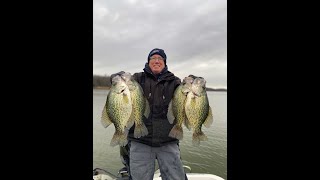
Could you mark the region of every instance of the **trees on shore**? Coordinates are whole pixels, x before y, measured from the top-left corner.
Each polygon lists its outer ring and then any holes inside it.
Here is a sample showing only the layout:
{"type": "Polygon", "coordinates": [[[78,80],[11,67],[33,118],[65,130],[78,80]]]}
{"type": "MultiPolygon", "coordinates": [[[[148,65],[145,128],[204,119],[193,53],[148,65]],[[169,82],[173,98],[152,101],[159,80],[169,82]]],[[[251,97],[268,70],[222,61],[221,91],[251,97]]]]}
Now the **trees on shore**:
{"type": "Polygon", "coordinates": [[[93,88],[98,87],[110,87],[111,85],[110,76],[104,75],[106,76],[97,75],[93,75],[93,88]]]}

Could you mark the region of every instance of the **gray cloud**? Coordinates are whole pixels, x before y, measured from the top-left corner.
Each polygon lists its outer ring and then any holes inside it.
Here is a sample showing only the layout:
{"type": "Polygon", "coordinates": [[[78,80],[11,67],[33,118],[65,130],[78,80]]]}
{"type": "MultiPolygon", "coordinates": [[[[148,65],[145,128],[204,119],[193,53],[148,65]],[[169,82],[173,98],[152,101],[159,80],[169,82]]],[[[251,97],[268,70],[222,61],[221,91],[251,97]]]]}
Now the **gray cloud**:
{"type": "Polygon", "coordinates": [[[199,1],[189,0],[177,0],[173,1],[167,0],[158,1],[140,0],[129,0],[125,1],[111,0],[107,1],[103,0],[94,0],[93,39],[93,73],[99,75],[108,75],[123,70],[133,73],[142,71],[147,60],[147,56],[151,49],[156,48],[161,48],[165,50],[168,58],[167,63],[170,71],[182,79],[190,74],[205,77],[208,87],[227,87],[227,0],[203,0],[199,1]]]}

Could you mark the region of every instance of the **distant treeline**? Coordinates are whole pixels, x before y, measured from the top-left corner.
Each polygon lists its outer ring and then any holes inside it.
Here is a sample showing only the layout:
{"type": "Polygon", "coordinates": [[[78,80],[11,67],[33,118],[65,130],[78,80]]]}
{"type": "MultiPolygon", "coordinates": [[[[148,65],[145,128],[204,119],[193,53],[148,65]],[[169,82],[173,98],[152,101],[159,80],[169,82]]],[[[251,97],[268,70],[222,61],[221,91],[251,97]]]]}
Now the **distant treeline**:
{"type": "MultiPolygon", "coordinates": [[[[105,88],[107,89],[111,87],[111,85],[110,76],[106,75],[105,76],[97,75],[93,75],[93,88],[105,88]]],[[[227,89],[221,88],[211,88],[207,87],[207,91],[227,91],[227,89]]]]}
{"type": "Polygon", "coordinates": [[[110,76],[107,76],[93,75],[93,88],[104,87],[111,87],[111,85],[110,76]]]}

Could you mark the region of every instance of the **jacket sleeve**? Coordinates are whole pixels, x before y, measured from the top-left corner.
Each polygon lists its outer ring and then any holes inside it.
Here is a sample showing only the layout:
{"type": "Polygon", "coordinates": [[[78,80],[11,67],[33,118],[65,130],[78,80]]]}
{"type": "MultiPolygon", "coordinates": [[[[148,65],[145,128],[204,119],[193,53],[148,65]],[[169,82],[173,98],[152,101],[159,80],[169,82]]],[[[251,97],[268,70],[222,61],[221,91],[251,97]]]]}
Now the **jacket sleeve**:
{"type": "Polygon", "coordinates": [[[140,85],[141,81],[140,83],[141,80],[142,72],[138,72],[140,73],[134,73],[133,76],[132,76],[135,81],[137,81],[140,85]]]}
{"type": "Polygon", "coordinates": [[[181,82],[180,78],[176,77],[175,80],[175,85],[174,89],[176,89],[181,83],[181,82]]]}

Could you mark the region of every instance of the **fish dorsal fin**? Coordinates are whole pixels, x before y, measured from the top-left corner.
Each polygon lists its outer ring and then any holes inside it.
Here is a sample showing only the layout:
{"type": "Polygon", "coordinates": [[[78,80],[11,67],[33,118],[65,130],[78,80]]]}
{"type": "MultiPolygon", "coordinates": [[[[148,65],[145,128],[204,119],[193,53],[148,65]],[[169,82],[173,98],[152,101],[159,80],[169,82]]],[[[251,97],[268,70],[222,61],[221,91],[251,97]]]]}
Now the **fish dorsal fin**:
{"type": "Polygon", "coordinates": [[[209,106],[208,116],[207,117],[205,121],[204,122],[204,126],[207,128],[209,128],[213,122],[213,116],[211,107],[209,106]]]}
{"type": "Polygon", "coordinates": [[[167,118],[170,124],[173,124],[175,118],[173,113],[172,100],[171,100],[168,107],[167,118]]]}
{"type": "Polygon", "coordinates": [[[102,112],[101,121],[102,124],[106,129],[112,122],[109,117],[107,113],[106,108],[107,108],[106,105],[105,105],[102,112]]]}

